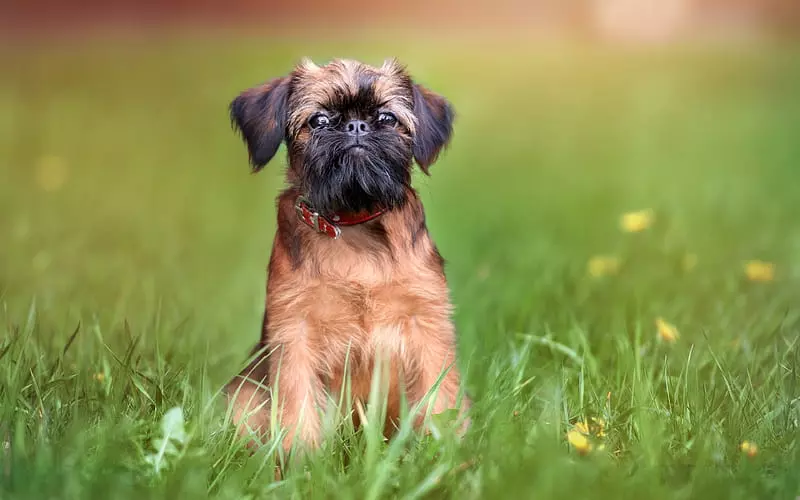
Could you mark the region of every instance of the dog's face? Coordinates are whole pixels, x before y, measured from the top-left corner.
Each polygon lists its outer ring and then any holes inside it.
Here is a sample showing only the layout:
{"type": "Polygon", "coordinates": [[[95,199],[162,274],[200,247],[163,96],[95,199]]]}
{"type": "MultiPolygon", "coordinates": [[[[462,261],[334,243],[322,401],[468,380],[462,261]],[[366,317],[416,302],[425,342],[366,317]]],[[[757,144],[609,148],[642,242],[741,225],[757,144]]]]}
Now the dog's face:
{"type": "Polygon", "coordinates": [[[445,99],[414,83],[403,67],[391,60],[378,68],[347,60],[336,60],[320,68],[309,61],[302,62],[289,76],[275,79],[242,93],[231,103],[231,118],[247,144],[253,169],[259,170],[271,160],[282,142],[286,142],[289,154],[290,180],[298,184],[313,206],[323,214],[339,211],[371,210],[377,207],[394,208],[402,204],[410,181],[412,163],[415,159],[425,173],[451,137],[453,114],[451,107],[445,99]]]}

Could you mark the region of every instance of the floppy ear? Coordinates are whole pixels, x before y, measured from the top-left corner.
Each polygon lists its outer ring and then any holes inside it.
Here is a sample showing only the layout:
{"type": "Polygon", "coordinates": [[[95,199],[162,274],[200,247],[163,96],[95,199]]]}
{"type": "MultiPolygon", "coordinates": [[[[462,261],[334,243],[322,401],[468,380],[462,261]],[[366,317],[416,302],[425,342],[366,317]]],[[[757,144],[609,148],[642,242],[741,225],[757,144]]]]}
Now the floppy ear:
{"type": "Polygon", "coordinates": [[[417,119],[417,124],[413,147],[413,154],[418,164],[425,174],[429,174],[429,168],[436,160],[440,152],[448,143],[452,134],[452,125],[454,117],[454,113],[450,104],[445,98],[417,84],[413,84],[414,113],[417,119]]]}
{"type": "Polygon", "coordinates": [[[247,145],[251,164],[254,171],[258,171],[270,161],[277,151],[281,143],[285,139],[288,115],[289,77],[283,77],[274,79],[262,85],[247,90],[234,99],[230,105],[230,116],[234,127],[238,129],[247,145]]]}

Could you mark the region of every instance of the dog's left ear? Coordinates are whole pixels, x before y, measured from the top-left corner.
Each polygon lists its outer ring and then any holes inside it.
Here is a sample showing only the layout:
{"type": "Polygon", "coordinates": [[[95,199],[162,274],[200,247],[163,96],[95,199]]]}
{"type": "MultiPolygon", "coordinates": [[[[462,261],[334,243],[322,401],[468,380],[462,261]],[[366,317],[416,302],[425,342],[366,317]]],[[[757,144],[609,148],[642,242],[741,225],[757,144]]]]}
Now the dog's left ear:
{"type": "Polygon", "coordinates": [[[440,152],[448,143],[452,134],[452,128],[454,113],[451,105],[445,98],[433,92],[418,84],[413,84],[413,107],[417,122],[416,132],[414,138],[413,153],[417,163],[425,174],[429,174],[429,168],[436,160],[440,152]]]}
{"type": "Polygon", "coordinates": [[[248,148],[250,160],[254,171],[259,171],[269,162],[276,153],[281,143],[285,139],[288,116],[289,77],[283,77],[274,79],[260,86],[245,91],[233,100],[230,106],[230,115],[232,123],[241,133],[248,148]]]}

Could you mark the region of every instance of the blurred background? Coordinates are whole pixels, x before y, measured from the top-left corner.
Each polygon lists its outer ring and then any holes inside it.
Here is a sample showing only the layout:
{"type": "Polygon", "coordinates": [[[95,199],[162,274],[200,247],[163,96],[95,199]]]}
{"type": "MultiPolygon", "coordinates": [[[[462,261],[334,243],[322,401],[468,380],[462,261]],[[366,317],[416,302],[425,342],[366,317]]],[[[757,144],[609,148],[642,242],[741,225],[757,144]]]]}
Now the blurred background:
{"type": "Polygon", "coordinates": [[[318,0],[299,2],[281,2],[265,0],[196,1],[176,0],[134,2],[125,0],[77,0],[65,2],[54,0],[6,0],[2,7],[2,27],[6,30],[41,34],[47,32],[73,33],[79,30],[117,31],[122,28],[140,29],[157,27],[166,29],[190,26],[209,28],[250,28],[257,31],[290,30],[313,26],[343,32],[363,27],[404,28],[431,30],[476,29],[486,31],[521,30],[529,35],[559,34],[635,40],[654,39],[664,40],[692,36],[793,33],[800,22],[800,6],[790,0],[671,0],[667,2],[638,2],[634,0],[574,0],[568,1],[542,0],[535,2],[511,0],[461,2],[454,0],[431,2],[412,0],[401,3],[360,0],[347,2],[325,2],[318,0]]]}
{"type": "Polygon", "coordinates": [[[459,498],[513,496],[603,498],[795,498],[798,490],[800,223],[800,0],[510,0],[298,1],[242,0],[0,0],[0,440],[0,495],[28,492],[30,498],[156,497],[183,498],[337,494],[363,499],[361,479],[419,496],[439,482],[459,498]],[[427,177],[416,171],[414,183],[424,201],[428,226],[444,258],[453,298],[462,367],[476,410],[466,447],[437,438],[398,456],[392,449],[376,463],[377,446],[352,454],[352,469],[324,453],[307,486],[302,468],[282,487],[259,456],[239,461],[217,423],[218,388],[239,370],[260,333],[269,255],[275,229],[274,199],[283,184],[284,150],[259,175],[250,174],[245,147],[231,128],[227,106],[240,91],[286,73],[305,55],[320,63],[339,56],[379,65],[386,57],[399,57],[417,81],[450,98],[457,113],[453,141],[427,177]],[[139,473],[162,414],[173,405],[185,409],[193,445],[164,482],[139,473]],[[608,434],[587,463],[570,436],[593,415],[608,423],[608,434]],[[477,456],[477,472],[455,472],[477,456]]]}
{"type": "Polygon", "coordinates": [[[480,334],[487,328],[526,329],[546,315],[553,325],[563,318],[551,306],[564,303],[597,308],[597,297],[576,289],[591,256],[625,252],[616,223],[620,213],[653,209],[660,224],[654,246],[669,256],[672,267],[641,270],[636,279],[654,283],[654,294],[680,288],[699,297],[723,285],[744,259],[782,262],[781,270],[791,276],[800,239],[797,204],[800,115],[800,2],[789,0],[636,0],[436,2],[190,0],[4,0],[0,6],[0,286],[8,317],[23,318],[34,299],[44,326],[58,334],[77,321],[94,323],[112,338],[129,325],[191,343],[214,356],[238,360],[258,335],[267,260],[274,229],[273,199],[282,183],[282,155],[258,176],[249,175],[245,148],[230,129],[226,106],[239,91],[287,71],[304,55],[320,62],[338,56],[377,64],[387,57],[400,57],[417,80],[448,96],[458,112],[455,141],[428,178],[417,177],[433,233],[445,257],[458,309],[457,318],[467,349],[478,350],[504,340],[480,334]],[[718,270],[687,287],[671,279],[687,255],[694,255],[705,269],[718,270]]]}

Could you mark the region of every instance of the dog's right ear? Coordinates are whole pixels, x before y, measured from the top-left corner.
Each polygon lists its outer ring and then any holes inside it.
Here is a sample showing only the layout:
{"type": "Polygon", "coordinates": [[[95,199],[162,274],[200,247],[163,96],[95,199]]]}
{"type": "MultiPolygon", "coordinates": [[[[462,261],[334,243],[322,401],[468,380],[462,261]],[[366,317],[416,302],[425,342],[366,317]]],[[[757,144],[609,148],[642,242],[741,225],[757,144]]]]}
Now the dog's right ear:
{"type": "Polygon", "coordinates": [[[452,133],[454,114],[451,104],[443,97],[418,84],[413,84],[414,113],[418,120],[416,133],[414,139],[413,153],[416,160],[421,169],[425,174],[429,174],[429,166],[435,162],[440,152],[450,140],[452,133]]]}
{"type": "Polygon", "coordinates": [[[281,143],[286,137],[288,115],[289,77],[283,77],[274,79],[262,85],[246,90],[233,100],[230,106],[230,117],[233,125],[241,134],[248,148],[249,156],[253,171],[257,172],[267,164],[276,153],[281,143]]]}

